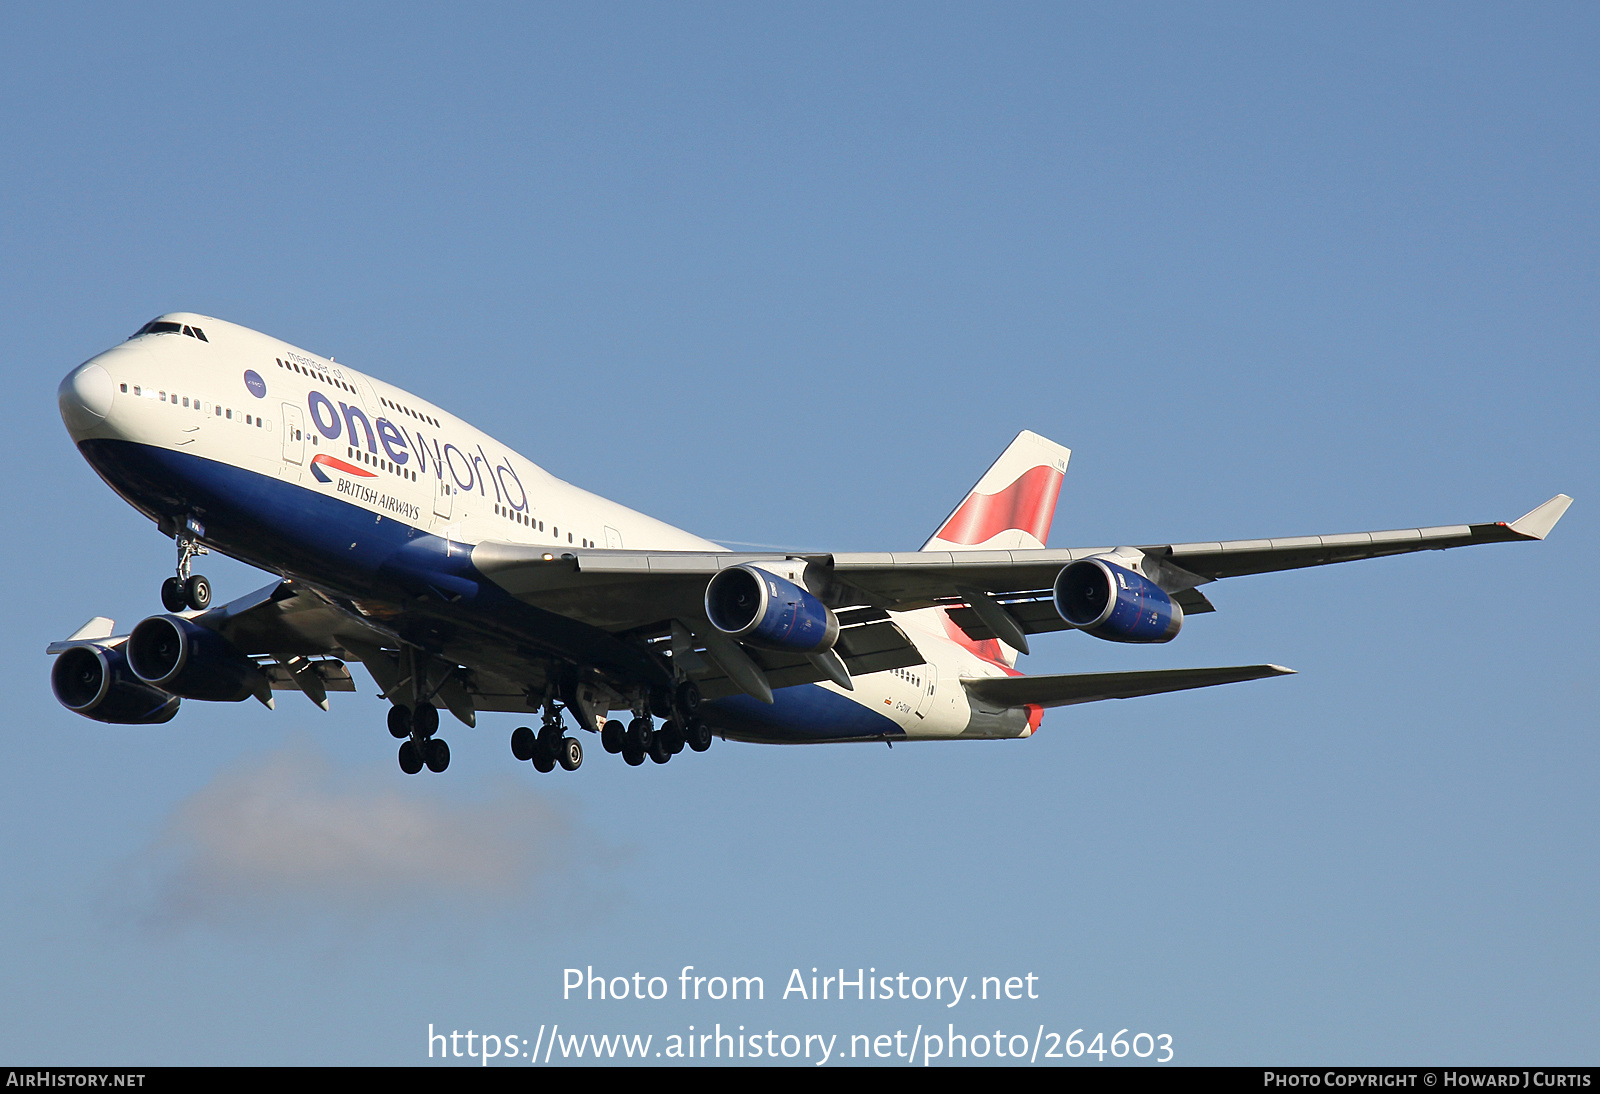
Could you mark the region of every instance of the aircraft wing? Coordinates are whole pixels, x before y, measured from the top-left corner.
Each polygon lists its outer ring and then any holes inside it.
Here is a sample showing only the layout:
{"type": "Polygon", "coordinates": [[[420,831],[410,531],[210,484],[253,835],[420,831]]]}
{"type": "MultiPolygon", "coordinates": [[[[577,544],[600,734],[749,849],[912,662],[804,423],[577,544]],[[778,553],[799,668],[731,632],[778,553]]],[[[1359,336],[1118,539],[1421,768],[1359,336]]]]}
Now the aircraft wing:
{"type": "MultiPolygon", "coordinates": [[[[413,671],[424,677],[424,689],[463,721],[473,725],[475,711],[498,710],[527,713],[531,708],[527,695],[525,663],[515,654],[487,641],[476,642],[471,649],[452,650],[469,669],[434,658],[403,661],[401,651],[409,645],[389,626],[400,615],[396,605],[349,600],[288,580],[280,580],[237,599],[201,612],[184,612],[179,615],[219,634],[258,666],[273,691],[300,691],[325,710],[329,692],[354,692],[357,686],[345,661],[353,659],[364,663],[386,696],[408,682],[413,671]]],[[[54,655],[79,644],[116,648],[127,641],[128,634],[116,635],[112,620],[97,616],[64,640],[49,644],[47,652],[54,655]]],[[[269,693],[257,696],[271,706],[269,693]]]]}
{"type": "Polygon", "coordinates": [[[1028,706],[1057,707],[1110,699],[1129,698],[1292,674],[1294,670],[1275,665],[1247,666],[985,678],[963,678],[961,683],[971,697],[984,705],[1002,708],[1018,708],[1028,706]]]}
{"type": "MultiPolygon", "coordinates": [[[[230,602],[201,612],[185,612],[180,615],[218,633],[255,662],[273,691],[299,690],[327,710],[327,692],[355,692],[355,683],[341,657],[347,656],[346,637],[357,643],[381,641],[383,636],[347,610],[341,610],[330,601],[287,581],[278,581],[230,602]]],[[[98,616],[64,640],[49,644],[47,654],[58,654],[74,646],[91,645],[112,648],[123,645],[130,636],[114,634],[113,620],[98,616]]],[[[258,696],[271,707],[269,693],[258,696]]]]}
{"type": "MultiPolygon", "coordinates": [[[[1426,550],[1436,550],[1487,543],[1543,539],[1572,502],[1566,495],[1558,495],[1515,521],[1286,538],[1144,545],[1135,549],[1154,565],[1156,581],[1170,592],[1228,577],[1293,569],[1426,550]],[[1178,572],[1162,574],[1163,564],[1178,572]]],[[[999,595],[1049,589],[1061,567],[1076,559],[1112,553],[1116,548],[1096,548],[832,555],[832,567],[839,578],[880,597],[893,600],[897,609],[956,597],[956,583],[999,595]]]]}
{"type": "Polygon", "coordinates": [[[519,599],[608,630],[622,631],[671,619],[682,620],[698,633],[706,625],[702,600],[707,580],[721,569],[737,565],[785,563],[799,568],[798,577],[827,603],[899,611],[941,605],[952,608],[951,616],[974,638],[996,637],[991,606],[964,607],[988,595],[1026,634],[1068,628],[1050,603],[1051,588],[1062,567],[1076,559],[1136,551],[1145,572],[1191,615],[1214,610],[1197,586],[1222,578],[1478,544],[1543,539],[1571,504],[1571,498],[1560,494],[1515,521],[1286,538],[1066,549],[887,552],[881,553],[661,552],[588,549],[558,551],[489,541],[472,549],[473,565],[519,599]]]}

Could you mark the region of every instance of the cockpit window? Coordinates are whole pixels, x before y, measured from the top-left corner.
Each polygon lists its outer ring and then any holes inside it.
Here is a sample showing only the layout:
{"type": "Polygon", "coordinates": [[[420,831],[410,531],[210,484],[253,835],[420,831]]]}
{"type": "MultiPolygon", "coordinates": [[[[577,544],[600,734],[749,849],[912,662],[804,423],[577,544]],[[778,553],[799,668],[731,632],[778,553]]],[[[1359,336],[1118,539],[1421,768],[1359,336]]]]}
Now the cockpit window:
{"type": "Polygon", "coordinates": [[[133,337],[146,334],[181,334],[196,338],[202,341],[209,341],[201,328],[184,325],[169,321],[153,320],[137,331],[133,337]]]}

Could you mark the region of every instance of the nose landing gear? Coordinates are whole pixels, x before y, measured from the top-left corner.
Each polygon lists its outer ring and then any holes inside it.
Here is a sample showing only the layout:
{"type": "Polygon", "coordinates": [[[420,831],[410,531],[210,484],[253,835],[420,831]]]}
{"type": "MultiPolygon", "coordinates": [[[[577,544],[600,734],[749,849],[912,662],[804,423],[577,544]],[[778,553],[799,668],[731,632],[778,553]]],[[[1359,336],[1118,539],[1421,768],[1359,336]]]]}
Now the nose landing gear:
{"type": "MultiPolygon", "coordinates": [[[[203,575],[191,574],[191,562],[195,556],[209,553],[208,549],[201,545],[191,526],[177,536],[179,555],[176,576],[166,579],[161,588],[161,602],[168,612],[178,612],[188,608],[201,612],[209,607],[211,602],[211,588],[208,581],[203,575]]],[[[191,518],[189,523],[192,527],[196,522],[191,518]]]]}

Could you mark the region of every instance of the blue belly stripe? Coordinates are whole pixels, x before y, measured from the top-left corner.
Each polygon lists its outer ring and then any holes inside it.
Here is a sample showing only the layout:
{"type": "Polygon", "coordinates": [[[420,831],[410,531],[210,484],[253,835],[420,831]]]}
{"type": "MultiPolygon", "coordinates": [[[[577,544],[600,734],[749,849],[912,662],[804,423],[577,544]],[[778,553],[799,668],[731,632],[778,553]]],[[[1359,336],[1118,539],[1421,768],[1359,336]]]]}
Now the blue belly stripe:
{"type": "Polygon", "coordinates": [[[774,689],[774,704],[768,705],[746,695],[726,697],[706,703],[704,708],[706,720],[718,731],[734,738],[769,743],[817,743],[843,741],[870,741],[905,738],[904,729],[885,715],[835,692],[814,684],[774,689]]]}
{"type": "MultiPolygon", "coordinates": [[[[432,630],[442,617],[490,637],[510,631],[552,654],[629,673],[633,678],[652,682],[660,671],[655,663],[596,628],[521,603],[477,572],[466,549],[403,522],[291,482],[196,455],[127,441],[101,439],[80,442],[83,456],[119,495],[146,515],[171,527],[191,513],[203,514],[206,542],[227,554],[268,571],[303,578],[356,595],[405,601],[429,593],[434,601],[416,619],[432,630]]],[[[887,716],[815,684],[776,689],[770,706],[742,694],[705,703],[705,717],[718,733],[748,742],[787,743],[905,739],[904,730],[887,716]]]]}

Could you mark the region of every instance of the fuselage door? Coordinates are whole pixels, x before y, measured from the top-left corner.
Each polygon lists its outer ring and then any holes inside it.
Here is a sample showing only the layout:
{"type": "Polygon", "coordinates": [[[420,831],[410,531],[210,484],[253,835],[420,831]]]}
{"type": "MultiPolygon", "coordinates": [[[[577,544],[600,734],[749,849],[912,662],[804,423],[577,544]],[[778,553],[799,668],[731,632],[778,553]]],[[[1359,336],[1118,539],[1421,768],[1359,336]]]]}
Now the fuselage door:
{"type": "Polygon", "coordinates": [[[623,548],[623,542],[621,534],[618,530],[609,526],[605,526],[604,531],[607,549],[619,550],[623,548]]]}
{"type": "Polygon", "coordinates": [[[434,515],[444,521],[450,520],[453,512],[453,503],[454,487],[448,480],[444,479],[435,481],[434,504],[434,515]]]}
{"type": "Polygon", "coordinates": [[[285,462],[295,465],[302,465],[304,457],[304,441],[302,417],[299,407],[285,402],[282,406],[283,414],[283,458],[285,462]]]}
{"type": "Polygon", "coordinates": [[[927,715],[932,705],[936,690],[938,673],[935,665],[930,662],[916,667],[910,670],[919,681],[920,693],[915,710],[916,717],[922,718],[927,715]]]}

